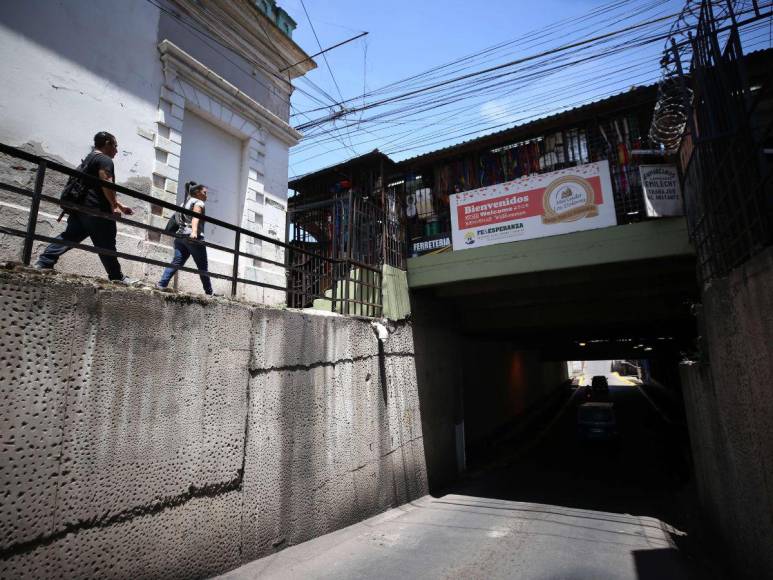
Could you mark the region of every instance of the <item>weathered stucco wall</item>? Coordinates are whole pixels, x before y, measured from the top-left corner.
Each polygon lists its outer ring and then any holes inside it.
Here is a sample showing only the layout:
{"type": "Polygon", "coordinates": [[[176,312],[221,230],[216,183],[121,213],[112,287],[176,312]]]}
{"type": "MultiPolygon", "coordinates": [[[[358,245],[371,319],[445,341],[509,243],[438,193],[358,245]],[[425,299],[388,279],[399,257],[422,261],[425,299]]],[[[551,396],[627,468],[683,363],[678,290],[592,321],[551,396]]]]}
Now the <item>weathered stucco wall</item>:
{"type": "Polygon", "coordinates": [[[225,300],[180,298],[147,290],[125,289],[80,278],[4,270],[0,272],[0,394],[0,577],[48,578],[52,577],[193,578],[222,572],[286,546],[326,533],[425,494],[427,487],[411,325],[399,325],[381,345],[368,321],[251,306],[225,300]]]}
{"type": "Polygon", "coordinates": [[[0,60],[0,76],[7,81],[0,85],[0,141],[13,146],[35,144],[39,150],[75,166],[90,150],[93,135],[100,130],[109,130],[117,136],[120,148],[116,161],[118,180],[123,182],[135,176],[150,180],[154,157],[153,143],[137,132],[154,132],[162,73],[157,49],[159,9],[150,3],[85,0],[77,2],[53,2],[42,0],[6,4],[0,12],[0,53],[9,57],[0,60]]]}
{"type": "MultiPolygon", "coordinates": [[[[125,2],[121,0],[81,0],[77,2],[26,1],[6,5],[0,12],[0,53],[9,58],[0,59],[0,99],[0,142],[76,167],[90,150],[94,133],[105,129],[116,135],[120,146],[115,162],[116,182],[165,201],[181,200],[186,179],[210,185],[209,214],[230,216],[227,221],[278,240],[284,239],[288,168],[288,137],[269,130],[271,115],[261,116],[252,104],[243,110],[211,78],[194,87],[188,81],[201,73],[188,71],[181,63],[163,65],[158,43],[170,40],[234,86],[286,120],[288,113],[290,84],[273,82],[235,53],[227,60],[166,12],[150,2],[125,2]],[[181,160],[202,144],[181,136],[191,124],[190,112],[202,115],[213,128],[221,129],[238,141],[240,151],[235,153],[216,146],[208,148],[205,163],[198,163],[195,175],[181,174],[181,160]],[[239,165],[230,177],[240,185],[225,189],[219,169],[239,165]]],[[[118,251],[169,262],[173,255],[171,240],[145,230],[119,225],[118,251]]],[[[2,191],[0,195],[0,225],[25,229],[30,199],[2,191]]],[[[242,258],[239,272],[243,278],[283,286],[286,278],[281,268],[242,258]]],[[[120,200],[135,210],[134,219],[163,228],[170,212],[121,195],[120,200]]],[[[27,164],[0,157],[0,181],[28,186],[34,176],[27,164]]],[[[78,252],[61,261],[59,268],[64,272],[105,275],[96,257],[78,252]]],[[[284,250],[268,243],[255,243],[243,236],[242,250],[282,263],[284,250]]],[[[241,285],[241,298],[274,304],[283,302],[283,292],[241,285]]],[[[162,269],[134,262],[124,262],[123,273],[150,282],[157,282],[162,269]]],[[[57,208],[42,208],[40,234],[56,236],[64,229],[64,223],[56,224],[57,208]]],[[[20,240],[0,237],[0,260],[18,260],[20,240]]],[[[210,271],[231,275],[232,260],[210,250],[210,271]]],[[[179,288],[201,293],[198,276],[179,274],[179,288]]],[[[43,192],[58,198],[65,179],[48,179],[43,192]]],[[[214,281],[215,292],[228,292],[228,281],[214,281]]],[[[265,54],[266,63],[281,58],[272,51],[265,54]]],[[[180,11],[180,6],[160,2],[165,10],[180,11]]]]}
{"type": "Polygon", "coordinates": [[[735,578],[773,578],[773,428],[773,291],[773,249],[770,248],[724,279],[714,281],[704,290],[702,312],[700,318],[705,360],[682,365],[682,383],[696,473],[704,515],[720,538],[722,552],[730,557],[735,578]]]}

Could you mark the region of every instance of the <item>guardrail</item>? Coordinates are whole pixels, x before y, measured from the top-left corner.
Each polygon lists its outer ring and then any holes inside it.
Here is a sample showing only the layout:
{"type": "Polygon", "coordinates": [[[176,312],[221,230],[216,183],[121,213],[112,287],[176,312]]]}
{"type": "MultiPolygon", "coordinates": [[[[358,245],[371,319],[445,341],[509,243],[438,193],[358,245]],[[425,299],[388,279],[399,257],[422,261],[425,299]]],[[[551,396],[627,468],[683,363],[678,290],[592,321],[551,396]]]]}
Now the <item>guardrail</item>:
{"type": "MultiPolygon", "coordinates": [[[[158,199],[152,196],[112,182],[104,181],[61,164],[5,144],[0,143],[0,154],[37,166],[33,190],[0,181],[0,189],[30,199],[26,231],[0,224],[0,233],[23,238],[21,257],[22,264],[30,266],[34,241],[53,242],[95,254],[108,255],[127,260],[168,268],[172,263],[133,254],[58,239],[36,232],[41,202],[51,203],[67,211],[75,211],[113,221],[171,238],[175,236],[158,227],[122,216],[105,213],[83,205],[64,202],[57,197],[44,193],[44,185],[47,173],[51,171],[80,178],[96,186],[104,186],[128,197],[190,216],[234,232],[234,246],[229,247],[202,240],[191,240],[197,244],[228,253],[232,256],[232,266],[230,275],[183,266],[178,270],[194,274],[206,274],[212,278],[231,281],[230,294],[236,296],[239,283],[286,292],[288,305],[295,305],[301,302],[294,294],[298,291],[289,285],[283,286],[243,278],[239,276],[240,257],[282,268],[288,279],[301,269],[289,263],[291,250],[295,256],[300,254],[317,264],[323,264],[330,270],[342,271],[352,266],[348,260],[330,258],[243,228],[215,218],[193,212],[175,204],[158,199]],[[241,247],[241,238],[250,238],[285,249],[285,263],[243,251],[241,247]]],[[[381,315],[381,289],[379,284],[377,297],[369,301],[370,309],[361,315],[376,317],[381,315]]],[[[336,296],[335,300],[346,302],[348,297],[336,296]]],[[[333,300],[321,293],[317,298],[324,300],[333,300]]]]}

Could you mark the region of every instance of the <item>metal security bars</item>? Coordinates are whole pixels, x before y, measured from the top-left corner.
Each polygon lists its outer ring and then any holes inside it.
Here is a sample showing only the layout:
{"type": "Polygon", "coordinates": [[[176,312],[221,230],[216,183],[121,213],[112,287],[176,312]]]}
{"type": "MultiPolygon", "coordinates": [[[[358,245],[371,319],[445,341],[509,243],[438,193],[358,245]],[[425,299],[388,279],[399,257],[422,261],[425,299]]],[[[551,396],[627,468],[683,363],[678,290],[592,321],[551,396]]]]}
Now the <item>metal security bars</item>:
{"type": "MultiPolygon", "coordinates": [[[[690,40],[691,63],[683,63],[675,42],[666,55],[680,72],[685,96],[692,107],[679,151],[683,174],[685,202],[689,232],[696,249],[699,278],[704,281],[723,276],[771,243],[772,239],[773,160],[769,149],[773,135],[773,59],[770,51],[743,56],[740,31],[745,22],[736,19],[733,2],[724,3],[722,14],[717,13],[718,3],[704,0],[701,4],[695,35],[690,40]]],[[[758,10],[746,23],[773,17],[769,4],[765,13],[758,10]]]]}
{"type": "Polygon", "coordinates": [[[333,312],[371,317],[382,316],[382,269],[385,264],[404,269],[404,231],[397,212],[377,205],[350,192],[327,200],[288,208],[288,239],[291,247],[287,253],[288,264],[291,268],[291,289],[295,307],[309,307],[318,299],[327,299],[333,312]],[[312,251],[318,256],[310,259],[308,251],[312,251]],[[324,256],[326,261],[318,257],[324,256]]]}
{"type": "Polygon", "coordinates": [[[295,306],[307,303],[298,294],[308,295],[308,291],[297,284],[309,271],[322,272],[341,279],[349,278],[354,283],[352,296],[347,291],[329,298],[319,291],[317,298],[345,305],[338,312],[368,316],[380,316],[380,271],[365,264],[357,265],[361,272],[351,273],[351,265],[357,262],[355,250],[345,244],[341,249],[341,257],[320,255],[312,243],[304,247],[295,242],[289,244],[208,216],[199,214],[132,189],[87,175],[61,164],[7,145],[0,143],[0,154],[18,171],[36,170],[33,189],[0,181],[0,192],[6,200],[24,198],[29,199],[29,211],[25,229],[0,224],[0,234],[22,238],[21,260],[24,265],[31,264],[34,242],[55,242],[94,254],[109,255],[123,259],[166,268],[171,263],[139,255],[55,239],[38,231],[38,218],[42,204],[53,210],[74,211],[118,222],[126,227],[135,228],[168,237],[174,237],[163,229],[133,219],[100,212],[95,209],[61,201],[58,196],[66,179],[71,176],[81,178],[96,186],[104,186],[128,197],[200,219],[234,232],[234,247],[229,247],[201,240],[195,241],[204,246],[230,254],[232,259],[231,275],[181,266],[180,271],[230,281],[230,296],[236,296],[239,283],[286,292],[288,305],[295,306]],[[248,259],[280,268],[285,272],[289,283],[286,287],[240,277],[240,259],[248,259]],[[285,263],[246,252],[241,249],[242,239],[253,239],[285,249],[285,263]],[[55,196],[48,194],[45,189],[55,190],[55,196]]]}
{"type": "Polygon", "coordinates": [[[530,133],[528,127],[516,136],[506,135],[487,141],[487,147],[453,156],[414,161],[409,171],[391,175],[386,189],[403,201],[412,256],[450,245],[451,222],[449,196],[456,193],[603,160],[608,161],[617,223],[621,225],[647,219],[639,166],[647,160],[640,152],[648,150],[647,138],[642,129],[649,125],[654,97],[654,87],[643,87],[632,94],[616,98],[617,104],[603,109],[574,112],[570,120],[544,121],[539,132],[530,133]]]}

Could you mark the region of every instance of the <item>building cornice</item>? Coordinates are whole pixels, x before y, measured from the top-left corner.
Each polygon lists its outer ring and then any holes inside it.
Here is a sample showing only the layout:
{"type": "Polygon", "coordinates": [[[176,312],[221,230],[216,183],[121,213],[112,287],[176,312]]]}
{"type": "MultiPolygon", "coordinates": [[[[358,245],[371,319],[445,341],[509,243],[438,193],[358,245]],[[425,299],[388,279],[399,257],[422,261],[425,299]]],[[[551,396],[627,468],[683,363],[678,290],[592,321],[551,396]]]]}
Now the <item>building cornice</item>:
{"type": "Polygon", "coordinates": [[[175,77],[180,77],[196,88],[215,98],[256,125],[262,127],[290,147],[296,144],[303,135],[268,109],[170,41],[164,39],[158,46],[167,85],[171,85],[175,77]]]}
{"type": "Polygon", "coordinates": [[[173,0],[177,5],[222,43],[230,47],[250,61],[259,63],[272,72],[267,76],[285,92],[289,94],[291,88],[290,79],[301,76],[316,68],[316,63],[291,39],[287,36],[267,17],[256,7],[247,0],[209,0],[204,4],[190,0],[173,0]],[[289,64],[300,63],[282,72],[289,64]]]}

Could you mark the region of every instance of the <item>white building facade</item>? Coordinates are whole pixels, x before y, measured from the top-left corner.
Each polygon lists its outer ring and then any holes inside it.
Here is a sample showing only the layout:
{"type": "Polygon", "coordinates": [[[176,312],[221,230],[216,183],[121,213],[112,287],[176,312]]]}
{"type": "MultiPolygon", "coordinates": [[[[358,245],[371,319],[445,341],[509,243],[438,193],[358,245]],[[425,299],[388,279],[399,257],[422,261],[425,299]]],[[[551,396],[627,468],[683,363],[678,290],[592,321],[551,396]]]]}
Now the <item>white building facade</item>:
{"type": "MultiPolygon", "coordinates": [[[[0,130],[0,141],[75,167],[86,154],[96,131],[107,130],[117,136],[120,150],[115,160],[117,182],[165,201],[182,202],[185,181],[193,180],[209,186],[208,215],[278,240],[284,240],[289,150],[301,137],[288,123],[291,80],[316,66],[289,36],[288,17],[275,21],[252,0],[78,0],[74,2],[31,1],[3,3],[0,14],[0,130]]],[[[172,254],[169,239],[156,233],[119,224],[118,250],[169,262],[172,254]]],[[[284,287],[284,270],[260,261],[242,258],[241,277],[284,287]]],[[[96,256],[74,250],[60,260],[57,270],[104,276],[96,256]]],[[[0,198],[0,223],[25,223],[28,200],[3,194],[0,198]]],[[[162,228],[170,215],[167,209],[124,197],[122,201],[135,209],[138,218],[162,228]]],[[[283,262],[283,252],[276,246],[242,237],[241,250],[272,260],[283,262]]],[[[122,259],[123,272],[152,283],[159,278],[161,268],[122,259]]],[[[272,303],[283,302],[283,293],[240,284],[242,297],[272,303]]],[[[56,236],[65,225],[56,221],[55,208],[41,207],[39,233],[56,236]]],[[[210,271],[231,274],[231,254],[209,249],[210,271]]],[[[209,224],[206,237],[212,242],[233,248],[234,233],[209,224]]],[[[2,179],[25,184],[30,177],[7,159],[2,162],[2,179]]],[[[17,259],[22,240],[3,237],[0,243],[2,259],[17,259]]],[[[201,291],[198,276],[181,273],[176,282],[180,290],[201,291]]],[[[213,279],[216,292],[228,292],[228,282],[213,279]]],[[[53,184],[44,193],[58,195],[53,184]]]]}

